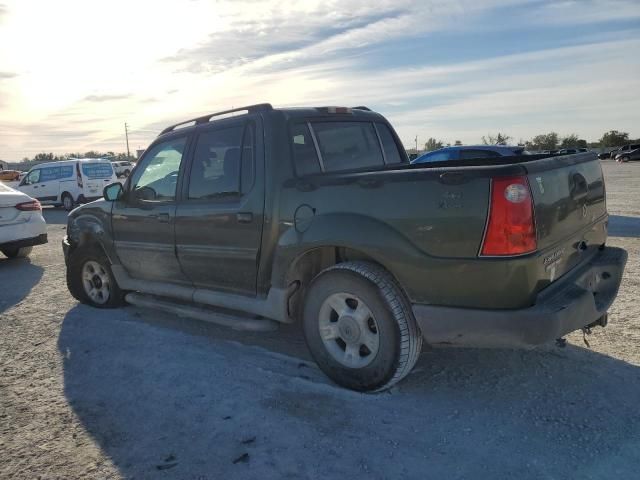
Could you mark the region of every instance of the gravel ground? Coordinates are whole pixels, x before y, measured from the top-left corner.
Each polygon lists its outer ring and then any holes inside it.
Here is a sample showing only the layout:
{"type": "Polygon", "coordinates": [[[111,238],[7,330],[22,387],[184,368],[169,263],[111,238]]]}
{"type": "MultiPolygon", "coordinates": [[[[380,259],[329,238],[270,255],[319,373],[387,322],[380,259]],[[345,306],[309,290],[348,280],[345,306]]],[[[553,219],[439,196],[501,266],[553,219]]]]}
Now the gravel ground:
{"type": "Polygon", "coordinates": [[[640,163],[620,165],[604,161],[611,218],[609,243],[629,250],[629,259],[620,295],[611,310],[609,327],[597,330],[588,338],[591,348],[587,348],[580,333],[569,335],[566,349],[549,346],[532,351],[444,349],[424,352],[412,375],[388,393],[366,396],[334,387],[310,361],[299,328],[292,326],[270,334],[242,334],[208,324],[130,307],[113,311],[99,311],[77,304],[67,292],[60,244],[66,220],[63,210],[46,209],[50,244],[36,248],[31,260],[0,260],[0,478],[173,478],[177,479],[266,478],[490,478],[547,479],[634,478],[640,461],[640,329],[638,325],[640,281],[640,163]]]}

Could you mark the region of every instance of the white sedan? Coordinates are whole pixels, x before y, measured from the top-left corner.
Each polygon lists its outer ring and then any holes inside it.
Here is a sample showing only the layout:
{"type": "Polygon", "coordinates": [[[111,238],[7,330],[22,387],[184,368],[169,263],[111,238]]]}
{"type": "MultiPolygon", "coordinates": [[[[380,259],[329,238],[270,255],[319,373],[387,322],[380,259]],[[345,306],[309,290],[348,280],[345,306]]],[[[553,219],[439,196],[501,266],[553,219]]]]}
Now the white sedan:
{"type": "Polygon", "coordinates": [[[42,207],[38,201],[21,192],[15,190],[0,182],[0,251],[8,258],[25,257],[30,254],[34,245],[47,243],[47,230],[46,223],[42,215],[42,207]]]}

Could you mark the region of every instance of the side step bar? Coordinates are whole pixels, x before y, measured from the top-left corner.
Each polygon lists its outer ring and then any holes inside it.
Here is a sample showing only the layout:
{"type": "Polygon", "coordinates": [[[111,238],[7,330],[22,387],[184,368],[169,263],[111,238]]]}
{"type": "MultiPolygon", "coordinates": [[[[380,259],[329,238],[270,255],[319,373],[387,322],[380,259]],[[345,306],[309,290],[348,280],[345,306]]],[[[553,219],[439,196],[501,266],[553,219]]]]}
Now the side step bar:
{"type": "Polygon", "coordinates": [[[136,293],[128,293],[124,299],[129,303],[139,307],[156,309],[171,313],[183,317],[188,317],[203,321],[212,323],[231,328],[235,330],[261,332],[274,331],[278,329],[278,322],[267,319],[251,319],[240,316],[236,317],[228,314],[214,311],[209,309],[175,303],[167,299],[162,299],[153,296],[136,293]]]}

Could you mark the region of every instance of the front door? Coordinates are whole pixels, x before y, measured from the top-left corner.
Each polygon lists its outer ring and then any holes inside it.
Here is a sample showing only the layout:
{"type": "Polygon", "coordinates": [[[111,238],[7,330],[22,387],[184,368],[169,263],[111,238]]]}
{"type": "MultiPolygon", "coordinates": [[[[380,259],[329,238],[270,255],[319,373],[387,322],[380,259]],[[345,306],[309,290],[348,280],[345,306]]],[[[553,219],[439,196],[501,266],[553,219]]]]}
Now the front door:
{"type": "Polygon", "coordinates": [[[122,265],[133,278],[186,284],[190,283],[182,272],[175,253],[175,214],[179,180],[182,174],[184,156],[187,146],[187,138],[183,133],[157,144],[147,151],[140,161],[139,167],[129,182],[123,199],[114,203],[112,214],[112,224],[114,232],[115,248],[122,265]]]}
{"type": "Polygon", "coordinates": [[[264,211],[264,154],[261,141],[256,140],[262,138],[260,117],[244,117],[240,120],[232,118],[201,127],[196,136],[188,174],[185,178],[182,198],[177,207],[176,222],[176,244],[178,257],[184,272],[197,287],[248,295],[255,295],[264,211]]]}

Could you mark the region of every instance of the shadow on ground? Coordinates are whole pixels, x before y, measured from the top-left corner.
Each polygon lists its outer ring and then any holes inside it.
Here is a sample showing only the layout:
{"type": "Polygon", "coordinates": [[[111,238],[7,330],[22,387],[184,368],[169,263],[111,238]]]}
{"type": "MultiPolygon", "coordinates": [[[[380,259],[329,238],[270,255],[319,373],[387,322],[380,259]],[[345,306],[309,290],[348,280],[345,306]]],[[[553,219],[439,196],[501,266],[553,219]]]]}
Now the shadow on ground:
{"type": "Polygon", "coordinates": [[[67,220],[68,212],[62,208],[58,207],[43,207],[43,215],[48,225],[67,225],[67,220]]]}
{"type": "Polygon", "coordinates": [[[0,313],[3,312],[22,301],[36,285],[40,280],[44,271],[42,267],[32,264],[28,258],[8,259],[0,254],[0,313]]]}
{"type": "Polygon", "coordinates": [[[609,221],[608,232],[609,236],[633,238],[640,238],[640,217],[615,215],[609,215],[609,221]]]}
{"type": "Polygon", "coordinates": [[[639,367],[576,346],[533,351],[439,350],[425,352],[412,375],[390,392],[374,395],[358,394],[332,386],[311,362],[259,347],[139,321],[131,309],[105,311],[77,305],[65,317],[58,344],[64,363],[65,395],[82,424],[126,478],[298,478],[468,478],[631,478],[640,459],[640,420],[637,403],[640,396],[639,367]]]}

